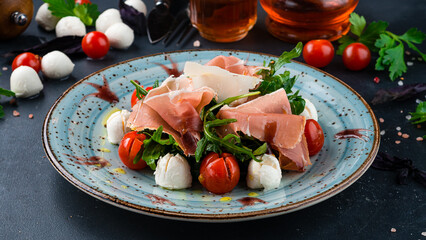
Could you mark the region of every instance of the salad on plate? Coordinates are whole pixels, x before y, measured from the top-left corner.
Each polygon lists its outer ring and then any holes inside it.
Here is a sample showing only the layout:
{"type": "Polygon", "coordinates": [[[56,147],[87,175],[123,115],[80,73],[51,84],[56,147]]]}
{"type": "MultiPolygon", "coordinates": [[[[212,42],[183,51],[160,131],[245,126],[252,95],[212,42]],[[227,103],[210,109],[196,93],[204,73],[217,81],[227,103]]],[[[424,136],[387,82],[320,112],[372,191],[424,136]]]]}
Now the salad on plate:
{"type": "Polygon", "coordinates": [[[106,124],[109,142],[119,144],[118,151],[121,161],[130,169],[139,170],[149,166],[153,171],[156,184],[167,189],[179,189],[190,188],[194,181],[198,181],[209,191],[216,194],[222,194],[232,191],[242,177],[246,178],[247,188],[271,190],[278,187],[282,178],[282,170],[297,171],[304,171],[307,166],[311,165],[310,156],[316,155],[321,149],[324,143],[324,134],[319,124],[315,105],[292,89],[298,76],[291,76],[290,72],[276,73],[292,59],[299,56],[303,45],[299,43],[292,51],[283,53],[279,58],[261,66],[247,66],[245,61],[233,56],[217,56],[204,65],[189,61],[185,63],[183,73],[170,76],[161,83],[147,88],[139,85],[136,79],[131,81],[136,88],[131,98],[132,112],[124,109],[111,115],[106,124]]]}

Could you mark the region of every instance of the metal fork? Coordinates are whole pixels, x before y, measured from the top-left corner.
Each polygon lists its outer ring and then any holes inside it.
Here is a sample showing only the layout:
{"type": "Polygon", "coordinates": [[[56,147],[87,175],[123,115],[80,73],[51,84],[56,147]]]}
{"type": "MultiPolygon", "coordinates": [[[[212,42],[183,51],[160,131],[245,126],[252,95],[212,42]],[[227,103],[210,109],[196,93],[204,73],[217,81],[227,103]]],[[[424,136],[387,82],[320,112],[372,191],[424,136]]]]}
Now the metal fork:
{"type": "Polygon", "coordinates": [[[184,46],[188,40],[192,38],[193,36],[197,31],[192,25],[190,21],[189,14],[189,8],[186,8],[186,9],[180,12],[175,19],[169,31],[166,36],[163,40],[162,42],[165,47],[167,47],[175,38],[179,37],[178,42],[177,40],[176,46],[184,46]]]}

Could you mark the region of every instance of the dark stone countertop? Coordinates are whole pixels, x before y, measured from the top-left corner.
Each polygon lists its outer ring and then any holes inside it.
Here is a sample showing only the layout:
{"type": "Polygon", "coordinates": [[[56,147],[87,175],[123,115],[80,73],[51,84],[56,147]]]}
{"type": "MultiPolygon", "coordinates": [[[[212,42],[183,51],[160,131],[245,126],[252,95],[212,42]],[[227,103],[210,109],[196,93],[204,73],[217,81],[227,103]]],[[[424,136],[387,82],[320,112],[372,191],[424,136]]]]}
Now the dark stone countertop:
{"type": "MultiPolygon", "coordinates": [[[[65,180],[51,165],[44,153],[41,138],[42,123],[47,112],[56,99],[73,83],[95,71],[124,60],[154,53],[177,50],[174,44],[165,49],[161,44],[150,45],[146,36],[138,36],[132,46],[126,51],[111,50],[103,61],[88,61],[83,58],[73,59],[76,66],[72,75],[68,80],[44,82],[43,94],[35,99],[18,99],[18,106],[11,106],[6,97],[0,100],[5,109],[6,115],[0,122],[0,239],[168,239],[180,237],[211,239],[379,239],[426,239],[421,233],[426,231],[426,189],[413,179],[406,185],[398,185],[395,179],[397,173],[380,171],[370,168],[361,178],[348,188],[332,198],[305,209],[281,216],[245,222],[212,224],[183,222],[150,217],[123,210],[98,200],[80,191],[65,180]],[[21,117],[12,117],[12,110],[19,110],[21,117]],[[30,113],[34,114],[34,120],[27,117],[30,113]],[[392,233],[390,228],[395,228],[396,232],[392,233]]],[[[415,166],[426,170],[426,143],[416,141],[416,137],[426,135],[425,127],[418,128],[406,119],[407,114],[416,108],[415,98],[400,102],[372,106],[377,118],[383,118],[380,128],[386,132],[381,141],[380,150],[398,156],[412,159],[415,166]],[[397,126],[411,136],[407,140],[397,136],[397,126]],[[395,144],[395,140],[401,140],[401,144],[395,144]]],[[[389,22],[389,30],[400,35],[412,26],[426,33],[426,2],[422,0],[412,0],[404,2],[396,0],[361,0],[355,11],[370,21],[383,20],[389,22]]],[[[236,43],[222,44],[209,42],[197,35],[182,49],[193,49],[192,41],[199,39],[203,48],[211,48],[247,50],[279,55],[282,51],[291,49],[295,45],[278,41],[266,31],[264,23],[265,13],[259,6],[258,22],[245,39],[236,43]]],[[[365,70],[358,72],[346,71],[340,56],[335,56],[333,63],[322,69],[344,81],[361,94],[370,103],[377,89],[397,86],[398,81],[390,82],[386,72],[376,72],[372,62],[365,70]],[[378,85],[372,81],[376,76],[382,80],[378,85]]],[[[14,40],[0,42],[0,53],[31,46],[38,42],[38,37],[53,39],[55,34],[42,31],[33,20],[27,31],[14,40]]],[[[425,62],[413,61],[409,55],[406,59],[414,63],[404,75],[404,84],[426,82],[425,62]]],[[[0,57],[0,68],[9,67],[1,71],[0,87],[9,89],[10,61],[0,57]]],[[[118,1],[106,0],[94,2],[98,4],[101,11],[118,5],[118,1]]],[[[34,0],[35,12],[41,4],[42,0],[34,0]]],[[[153,1],[147,1],[148,10],[153,6],[153,1]]],[[[420,94],[416,97],[424,101],[426,95],[420,94]]],[[[424,42],[419,48],[426,51],[424,42]]]]}

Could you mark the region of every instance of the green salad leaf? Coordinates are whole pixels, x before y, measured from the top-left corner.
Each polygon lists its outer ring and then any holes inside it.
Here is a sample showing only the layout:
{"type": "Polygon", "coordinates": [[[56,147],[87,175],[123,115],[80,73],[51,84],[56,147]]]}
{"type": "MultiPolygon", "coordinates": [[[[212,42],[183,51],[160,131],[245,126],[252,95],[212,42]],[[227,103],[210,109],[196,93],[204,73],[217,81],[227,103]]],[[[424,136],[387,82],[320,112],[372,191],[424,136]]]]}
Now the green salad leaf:
{"type": "Polygon", "coordinates": [[[426,122],[426,102],[422,101],[423,102],[420,102],[416,108],[416,111],[414,112],[410,112],[412,118],[409,120],[414,122],[411,123],[416,124],[426,122]]]}
{"type": "MultiPolygon", "coordinates": [[[[15,93],[12,91],[6,89],[0,88],[0,96],[2,95],[7,97],[11,97],[15,96],[15,93]]],[[[3,118],[5,114],[4,113],[3,106],[0,105],[0,118],[3,118]]]]}

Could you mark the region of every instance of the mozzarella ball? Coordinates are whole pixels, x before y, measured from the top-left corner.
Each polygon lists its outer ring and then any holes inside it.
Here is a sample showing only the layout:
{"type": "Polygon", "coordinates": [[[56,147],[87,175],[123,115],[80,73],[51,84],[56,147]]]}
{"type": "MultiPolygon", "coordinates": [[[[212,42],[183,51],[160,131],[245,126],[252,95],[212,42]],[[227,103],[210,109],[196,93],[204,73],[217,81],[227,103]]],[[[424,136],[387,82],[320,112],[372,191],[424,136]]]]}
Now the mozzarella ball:
{"type": "Polygon", "coordinates": [[[277,158],[273,155],[265,154],[258,158],[262,162],[258,162],[252,159],[248,167],[247,182],[247,186],[252,189],[256,189],[263,188],[266,190],[268,190],[279,187],[281,181],[282,175],[279,162],[277,158]]]}
{"type": "Polygon", "coordinates": [[[125,3],[125,4],[134,8],[138,11],[142,13],[146,16],[147,14],[147,10],[146,6],[144,2],[140,0],[126,0],[125,3]]]}
{"type": "Polygon", "coordinates": [[[61,79],[66,77],[71,74],[74,68],[74,65],[68,56],[61,52],[55,50],[43,56],[41,63],[41,69],[44,75],[49,78],[54,79],[61,79]]]}
{"type": "Polygon", "coordinates": [[[10,83],[11,91],[13,91],[18,98],[24,98],[32,96],[37,94],[43,89],[43,85],[37,73],[33,68],[26,66],[20,66],[13,71],[10,78],[10,83]]]}
{"type": "Polygon", "coordinates": [[[118,23],[122,22],[122,21],[119,10],[111,8],[106,10],[101,14],[100,14],[95,23],[96,27],[96,30],[101,32],[105,33],[109,27],[116,23],[118,23]]]}
{"type": "Polygon", "coordinates": [[[66,16],[68,17],[61,18],[57,24],[55,29],[56,31],[56,35],[57,37],[70,36],[84,36],[86,33],[86,28],[84,24],[78,17],[72,16],[66,16]]]}
{"type": "Polygon", "coordinates": [[[47,8],[50,6],[46,3],[45,3],[41,5],[37,12],[35,19],[38,24],[44,29],[47,31],[51,31],[54,30],[60,18],[56,17],[57,16],[52,15],[51,11],[47,8]]]}
{"type": "Polygon", "coordinates": [[[115,23],[106,30],[105,35],[107,36],[111,46],[114,48],[121,49],[125,49],[127,48],[133,43],[134,39],[134,33],[132,29],[127,25],[123,23],[115,23]]]}
{"type": "Polygon", "coordinates": [[[315,119],[313,120],[318,121],[318,116],[316,108],[313,103],[308,100],[309,99],[304,98],[305,102],[305,107],[304,111],[299,115],[307,117],[305,118],[308,119],[315,119]]]}
{"type": "Polygon", "coordinates": [[[190,171],[190,167],[186,159],[179,154],[173,155],[169,153],[162,157],[158,160],[156,169],[154,173],[155,177],[155,182],[160,186],[169,189],[182,189],[191,187],[192,180],[192,176],[190,171]]]}
{"type": "Polygon", "coordinates": [[[107,129],[108,141],[113,144],[119,144],[122,139],[126,133],[130,131],[130,129],[126,127],[127,121],[130,115],[130,112],[126,110],[122,110],[114,113],[108,118],[107,123],[107,129]]]}

